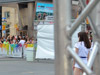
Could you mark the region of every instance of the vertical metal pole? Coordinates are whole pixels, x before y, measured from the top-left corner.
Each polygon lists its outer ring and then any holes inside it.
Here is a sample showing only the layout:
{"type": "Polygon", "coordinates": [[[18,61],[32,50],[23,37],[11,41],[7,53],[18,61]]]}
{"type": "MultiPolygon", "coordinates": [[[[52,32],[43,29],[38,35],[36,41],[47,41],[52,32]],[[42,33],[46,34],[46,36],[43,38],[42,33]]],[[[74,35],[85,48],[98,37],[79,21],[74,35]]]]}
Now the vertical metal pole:
{"type": "MultiPolygon", "coordinates": [[[[100,2],[99,2],[96,8],[96,9],[95,13],[92,13],[96,16],[92,19],[96,19],[95,25],[97,26],[98,34],[99,32],[99,37],[96,38],[95,36],[95,41],[98,41],[100,43],[100,2]]],[[[99,46],[99,50],[97,54],[97,55],[95,62],[95,69],[96,75],[100,75],[100,45],[99,46]]]]}
{"type": "Polygon", "coordinates": [[[81,31],[85,32],[86,25],[84,24],[86,23],[82,23],[81,26],[81,31]]]}
{"type": "Polygon", "coordinates": [[[24,54],[23,45],[22,46],[22,58],[24,58],[24,54]]]}
{"type": "Polygon", "coordinates": [[[54,27],[55,41],[55,75],[72,75],[72,69],[71,64],[72,66],[71,61],[69,54],[66,55],[65,53],[66,49],[66,45],[68,45],[70,43],[68,39],[66,37],[66,33],[65,35],[66,31],[66,24],[67,26],[71,24],[71,0],[53,0],[54,2],[54,23],[55,23],[54,27]]]}

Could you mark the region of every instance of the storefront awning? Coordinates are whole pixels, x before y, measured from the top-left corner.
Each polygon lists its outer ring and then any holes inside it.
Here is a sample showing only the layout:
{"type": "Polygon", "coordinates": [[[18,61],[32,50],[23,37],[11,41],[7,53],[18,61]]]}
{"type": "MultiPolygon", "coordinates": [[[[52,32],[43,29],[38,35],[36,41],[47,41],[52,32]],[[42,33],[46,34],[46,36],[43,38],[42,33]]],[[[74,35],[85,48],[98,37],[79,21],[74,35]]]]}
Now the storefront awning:
{"type": "Polygon", "coordinates": [[[31,2],[36,0],[0,0],[0,4],[9,3],[16,3],[27,2],[31,2]]]}

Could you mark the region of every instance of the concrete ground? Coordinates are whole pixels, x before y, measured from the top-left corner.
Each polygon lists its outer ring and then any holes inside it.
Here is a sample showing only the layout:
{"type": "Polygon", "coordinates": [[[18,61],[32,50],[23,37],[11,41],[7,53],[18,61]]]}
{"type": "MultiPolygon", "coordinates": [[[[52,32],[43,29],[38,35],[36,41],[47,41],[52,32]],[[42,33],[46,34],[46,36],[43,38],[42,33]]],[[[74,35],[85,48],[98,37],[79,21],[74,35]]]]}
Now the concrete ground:
{"type": "Polygon", "coordinates": [[[0,58],[0,75],[54,75],[54,61],[52,60],[36,60],[33,62],[28,62],[24,59],[20,58],[0,58]]]}
{"type": "MultiPolygon", "coordinates": [[[[29,62],[24,59],[20,58],[0,58],[0,75],[55,75],[54,72],[54,60],[36,60],[33,62],[29,62]]],[[[91,74],[94,75],[96,74],[91,74]]]]}

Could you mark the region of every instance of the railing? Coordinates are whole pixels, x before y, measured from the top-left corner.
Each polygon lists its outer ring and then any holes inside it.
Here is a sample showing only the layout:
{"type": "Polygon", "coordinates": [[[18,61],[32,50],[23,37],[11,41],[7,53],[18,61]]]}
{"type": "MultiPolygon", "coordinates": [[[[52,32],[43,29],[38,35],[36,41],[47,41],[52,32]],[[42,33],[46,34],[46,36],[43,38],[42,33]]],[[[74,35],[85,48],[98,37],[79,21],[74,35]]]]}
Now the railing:
{"type": "Polygon", "coordinates": [[[19,57],[23,58],[21,57],[26,58],[26,52],[28,48],[31,48],[32,52],[34,48],[35,51],[37,47],[33,44],[24,44],[23,46],[20,44],[0,44],[0,56],[3,57],[19,57]]]}

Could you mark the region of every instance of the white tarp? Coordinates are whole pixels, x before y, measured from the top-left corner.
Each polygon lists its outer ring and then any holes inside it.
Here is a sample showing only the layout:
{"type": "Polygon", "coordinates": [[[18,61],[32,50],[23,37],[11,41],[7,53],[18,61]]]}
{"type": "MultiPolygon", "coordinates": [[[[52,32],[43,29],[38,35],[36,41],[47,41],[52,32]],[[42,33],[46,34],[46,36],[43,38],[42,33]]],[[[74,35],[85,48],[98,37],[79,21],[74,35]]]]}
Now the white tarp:
{"type": "Polygon", "coordinates": [[[43,59],[54,59],[54,25],[38,25],[37,28],[37,47],[36,58],[43,59]]]}
{"type": "MultiPolygon", "coordinates": [[[[43,59],[54,59],[54,53],[55,55],[54,50],[54,25],[42,25],[42,22],[40,26],[39,24],[37,27],[37,47],[36,58],[43,59]]],[[[78,42],[78,38],[77,35],[78,37],[78,32],[82,31],[81,30],[81,24],[77,29],[72,36],[72,47],[74,48],[75,43],[78,42]]]]}

